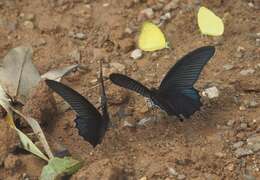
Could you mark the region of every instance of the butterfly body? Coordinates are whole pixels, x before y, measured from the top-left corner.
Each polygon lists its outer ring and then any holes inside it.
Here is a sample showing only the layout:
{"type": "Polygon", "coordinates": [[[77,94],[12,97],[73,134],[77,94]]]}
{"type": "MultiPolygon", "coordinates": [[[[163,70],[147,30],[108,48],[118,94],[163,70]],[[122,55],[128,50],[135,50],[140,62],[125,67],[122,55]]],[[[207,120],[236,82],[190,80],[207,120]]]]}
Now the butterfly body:
{"type": "Polygon", "coordinates": [[[202,105],[200,101],[200,96],[197,90],[193,86],[197,80],[201,71],[204,66],[214,54],[215,48],[211,46],[206,46],[197,49],[189,53],[183,57],[171,68],[162,81],[158,89],[152,88],[150,89],[143,85],[139,82],[128,77],[124,75],[115,73],[110,75],[110,78],[112,82],[120,86],[134,91],[138,93],[151,100],[152,104],[156,105],[166,112],[169,116],[175,115],[180,118],[182,117],[188,118],[194,113],[199,110],[202,105]]]}

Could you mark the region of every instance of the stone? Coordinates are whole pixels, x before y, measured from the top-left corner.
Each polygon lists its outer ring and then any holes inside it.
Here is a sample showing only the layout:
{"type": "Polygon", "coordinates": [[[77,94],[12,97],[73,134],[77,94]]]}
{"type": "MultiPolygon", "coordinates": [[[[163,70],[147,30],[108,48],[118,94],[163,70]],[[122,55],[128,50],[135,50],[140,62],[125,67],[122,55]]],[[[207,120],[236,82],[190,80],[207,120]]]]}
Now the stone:
{"type": "Polygon", "coordinates": [[[203,91],[202,94],[203,96],[207,96],[210,100],[211,99],[219,97],[219,93],[218,89],[214,86],[209,88],[208,88],[203,91]]]}
{"type": "Polygon", "coordinates": [[[173,168],[169,167],[171,168],[168,168],[168,171],[170,175],[174,176],[178,176],[178,175],[177,171],[173,168]]]}
{"type": "Polygon", "coordinates": [[[124,72],[125,70],[125,65],[115,62],[111,62],[110,65],[113,69],[114,67],[116,71],[119,72],[124,72]]]}
{"type": "Polygon", "coordinates": [[[134,60],[139,59],[142,57],[142,50],[138,49],[136,49],[133,51],[132,52],[130,56],[130,57],[134,59],[134,60]]]}
{"type": "Polygon", "coordinates": [[[178,180],[182,180],[186,179],[186,176],[183,174],[181,174],[177,176],[177,178],[178,180]]]}
{"type": "Polygon", "coordinates": [[[253,151],[251,149],[245,148],[238,148],[235,152],[235,156],[238,158],[249,155],[253,154],[253,151]]]}
{"type": "Polygon", "coordinates": [[[223,66],[224,70],[230,70],[234,68],[234,65],[230,64],[226,64],[224,65],[223,66]]]}
{"type": "Polygon", "coordinates": [[[249,69],[243,70],[240,71],[240,74],[244,76],[253,74],[255,71],[254,69],[250,68],[249,69]]]}
{"type": "Polygon", "coordinates": [[[144,19],[145,18],[152,19],[154,16],[154,12],[152,8],[145,8],[147,9],[142,9],[144,10],[140,11],[138,18],[140,20],[144,19]]]}
{"type": "Polygon", "coordinates": [[[26,20],[23,24],[25,28],[30,29],[34,29],[34,25],[32,21],[27,20],[27,22],[26,20]]]}
{"type": "Polygon", "coordinates": [[[243,147],[244,142],[243,141],[239,141],[235,143],[231,146],[235,149],[240,148],[242,145],[243,147]]]}

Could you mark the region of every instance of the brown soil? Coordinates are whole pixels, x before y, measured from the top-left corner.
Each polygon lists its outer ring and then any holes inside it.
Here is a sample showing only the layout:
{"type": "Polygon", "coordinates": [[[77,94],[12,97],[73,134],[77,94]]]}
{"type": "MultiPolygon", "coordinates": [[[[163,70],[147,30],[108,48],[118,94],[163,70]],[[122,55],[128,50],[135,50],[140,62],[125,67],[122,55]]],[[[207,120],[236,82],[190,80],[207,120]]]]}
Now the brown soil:
{"type": "MultiPolygon", "coordinates": [[[[133,124],[144,118],[153,117],[153,112],[148,109],[143,98],[135,93],[130,93],[106,81],[107,93],[110,101],[109,110],[113,126],[107,133],[101,145],[93,149],[91,145],[79,136],[73,121],[75,115],[73,111],[64,111],[64,104],[60,97],[55,96],[59,113],[51,120],[56,122],[51,122],[43,124],[43,129],[54,150],[58,143],[67,148],[72,155],[85,161],[85,165],[72,179],[161,179],[166,180],[187,178],[200,180],[205,179],[258,179],[260,175],[260,151],[240,157],[236,156],[234,144],[238,142],[244,142],[243,148],[247,148],[247,139],[252,136],[259,136],[260,130],[260,110],[257,104],[252,105],[252,101],[260,103],[260,85],[259,81],[260,71],[260,53],[259,40],[260,24],[259,1],[235,0],[226,1],[216,0],[205,0],[200,3],[212,9],[221,17],[225,17],[225,34],[219,38],[201,36],[196,23],[196,11],[198,6],[191,0],[179,1],[176,8],[171,11],[172,17],[161,28],[173,48],[159,51],[155,53],[145,53],[141,59],[136,60],[130,59],[130,54],[135,47],[135,42],[141,22],[140,12],[147,7],[151,7],[155,9],[153,20],[158,20],[165,12],[164,8],[170,0],[157,1],[153,0],[107,0],[33,0],[2,0],[0,4],[0,57],[4,57],[10,49],[20,45],[32,45],[34,50],[33,61],[42,74],[51,69],[77,63],[84,65],[87,70],[73,73],[66,77],[63,82],[72,87],[89,99],[95,106],[99,107],[99,90],[96,86],[98,67],[97,56],[105,57],[104,70],[106,75],[116,71],[126,74],[142,82],[148,86],[157,86],[164,75],[179,57],[194,49],[206,45],[216,45],[216,55],[204,69],[196,86],[200,90],[213,86],[218,87],[221,96],[212,100],[205,98],[203,111],[195,114],[192,118],[181,123],[174,117],[167,117],[161,110],[156,111],[158,122],[150,123],[142,127],[128,127],[124,125],[126,121],[133,124]],[[240,70],[254,69],[254,73],[246,75],[241,75],[240,70]],[[71,37],[73,33],[84,33],[86,37],[71,37]],[[70,53],[77,50],[81,57],[77,58],[70,53]],[[125,111],[125,115],[119,116],[118,110],[125,111]],[[120,68],[112,63],[120,63],[124,68],[120,68]],[[232,65],[231,69],[226,69],[224,65],[232,65]],[[127,27],[131,29],[133,33],[126,32],[127,27]]],[[[14,143],[7,126],[1,122],[1,133],[0,172],[0,179],[37,179],[45,162],[31,155],[21,154],[15,154],[10,148],[10,142],[14,143]]]]}

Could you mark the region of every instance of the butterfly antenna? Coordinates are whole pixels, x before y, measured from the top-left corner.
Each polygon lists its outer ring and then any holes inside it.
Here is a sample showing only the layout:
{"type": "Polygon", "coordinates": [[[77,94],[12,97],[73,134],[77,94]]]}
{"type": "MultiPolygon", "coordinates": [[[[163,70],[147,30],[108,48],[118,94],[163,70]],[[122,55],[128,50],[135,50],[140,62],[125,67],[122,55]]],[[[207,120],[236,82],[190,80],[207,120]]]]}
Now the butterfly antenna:
{"type": "Polygon", "coordinates": [[[99,72],[100,70],[99,78],[100,86],[101,102],[101,109],[104,120],[107,120],[105,121],[109,122],[109,117],[107,107],[107,98],[106,94],[105,89],[103,78],[102,60],[100,60],[100,65],[99,70],[100,68],[99,72]]]}

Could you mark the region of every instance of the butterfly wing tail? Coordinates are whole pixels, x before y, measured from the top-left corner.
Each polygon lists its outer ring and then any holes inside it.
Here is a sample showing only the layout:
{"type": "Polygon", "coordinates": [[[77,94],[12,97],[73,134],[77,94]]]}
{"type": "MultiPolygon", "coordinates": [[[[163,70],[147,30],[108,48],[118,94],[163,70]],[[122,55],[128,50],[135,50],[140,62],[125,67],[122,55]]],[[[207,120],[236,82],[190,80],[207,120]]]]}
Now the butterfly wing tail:
{"type": "Polygon", "coordinates": [[[136,92],[142,95],[142,96],[150,98],[151,92],[149,89],[137,81],[126,76],[121,74],[114,73],[109,76],[109,77],[112,82],[117,85],[131,90],[136,92]]]}
{"type": "Polygon", "coordinates": [[[75,121],[76,123],[76,127],[79,131],[79,134],[94,147],[98,144],[100,143],[101,136],[100,133],[100,128],[104,122],[100,114],[97,110],[87,99],[80,95],[80,94],[69,87],[61,83],[51,80],[45,80],[46,84],[53,90],[63,98],[72,108],[77,113],[77,117],[75,121]]]}

